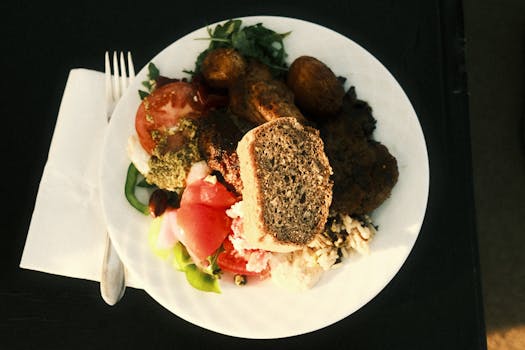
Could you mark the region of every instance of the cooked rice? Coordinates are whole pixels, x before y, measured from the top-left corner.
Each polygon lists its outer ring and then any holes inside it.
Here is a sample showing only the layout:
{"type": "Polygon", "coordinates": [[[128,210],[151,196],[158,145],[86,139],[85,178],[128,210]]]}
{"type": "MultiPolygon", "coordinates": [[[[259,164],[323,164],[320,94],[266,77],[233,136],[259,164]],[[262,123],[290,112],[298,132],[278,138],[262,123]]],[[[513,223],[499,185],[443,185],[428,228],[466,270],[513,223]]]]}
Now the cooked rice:
{"type": "Polygon", "coordinates": [[[350,217],[347,215],[336,214],[329,217],[325,230],[314,238],[304,249],[307,262],[309,266],[319,265],[325,271],[330,269],[339,267],[343,259],[354,253],[366,255],[369,254],[369,242],[373,237],[376,231],[368,215],[360,219],[350,217]]]}

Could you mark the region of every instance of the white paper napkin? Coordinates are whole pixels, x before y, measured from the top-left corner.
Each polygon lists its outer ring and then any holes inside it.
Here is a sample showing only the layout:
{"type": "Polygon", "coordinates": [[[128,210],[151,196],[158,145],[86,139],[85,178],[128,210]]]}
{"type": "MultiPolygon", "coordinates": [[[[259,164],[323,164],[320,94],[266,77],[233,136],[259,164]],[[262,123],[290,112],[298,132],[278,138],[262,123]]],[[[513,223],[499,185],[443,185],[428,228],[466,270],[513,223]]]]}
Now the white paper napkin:
{"type": "MultiPolygon", "coordinates": [[[[59,275],[96,281],[100,281],[106,231],[99,198],[98,179],[98,169],[104,135],[107,125],[105,113],[105,82],[103,73],[85,69],[72,69],[69,75],[62,100],[47,160],[40,184],[26,242],[19,267],[59,275]]],[[[127,286],[138,287],[139,282],[128,273],[127,278],[127,286]]]]}

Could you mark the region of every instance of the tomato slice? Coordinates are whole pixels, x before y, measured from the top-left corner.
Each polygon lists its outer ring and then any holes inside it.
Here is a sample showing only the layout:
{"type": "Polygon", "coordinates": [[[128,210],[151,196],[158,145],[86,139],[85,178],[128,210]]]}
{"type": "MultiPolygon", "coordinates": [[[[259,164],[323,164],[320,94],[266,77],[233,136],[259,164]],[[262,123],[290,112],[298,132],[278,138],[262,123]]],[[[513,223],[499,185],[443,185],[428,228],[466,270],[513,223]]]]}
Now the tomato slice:
{"type": "Polygon", "coordinates": [[[236,196],[228,190],[224,185],[219,182],[212,183],[203,179],[200,179],[193,182],[186,187],[181,198],[181,206],[188,204],[200,204],[210,206],[210,207],[226,209],[233,205],[237,200],[236,196]]]}
{"type": "Polygon", "coordinates": [[[173,135],[173,128],[176,127],[181,119],[187,117],[198,117],[202,111],[202,105],[196,101],[196,87],[188,82],[177,81],[161,86],[156,89],[148,96],[144,98],[137,111],[135,121],[135,127],[142,147],[151,155],[157,144],[158,138],[168,134],[169,130],[173,135]]]}
{"type": "Polygon", "coordinates": [[[249,276],[258,276],[263,277],[267,275],[270,269],[268,268],[260,272],[249,271],[246,269],[247,261],[246,259],[238,255],[235,251],[233,245],[229,239],[224,239],[223,245],[224,251],[219,254],[217,259],[217,263],[222,270],[227,271],[234,274],[239,274],[249,276]]]}
{"type": "Polygon", "coordinates": [[[217,250],[231,231],[231,220],[225,213],[224,209],[213,208],[202,204],[186,203],[177,210],[177,221],[178,225],[181,229],[180,236],[181,241],[199,260],[203,261],[217,250]]]}

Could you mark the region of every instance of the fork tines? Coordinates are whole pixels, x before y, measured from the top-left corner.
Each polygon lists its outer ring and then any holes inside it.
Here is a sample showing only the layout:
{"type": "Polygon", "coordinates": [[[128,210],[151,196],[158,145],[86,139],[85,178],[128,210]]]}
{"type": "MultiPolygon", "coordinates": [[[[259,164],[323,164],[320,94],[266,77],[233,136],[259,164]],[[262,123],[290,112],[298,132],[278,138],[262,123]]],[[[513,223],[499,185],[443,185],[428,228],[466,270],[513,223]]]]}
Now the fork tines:
{"type": "Polygon", "coordinates": [[[112,65],[110,59],[109,54],[106,50],[105,57],[105,68],[106,90],[106,95],[108,99],[112,99],[114,101],[118,101],[118,100],[129,85],[135,76],[134,67],[132,59],[131,52],[127,52],[127,69],[126,67],[126,63],[123,52],[120,52],[120,66],[117,55],[117,51],[113,52],[112,65]],[[113,65],[113,71],[110,69],[113,65]]]}

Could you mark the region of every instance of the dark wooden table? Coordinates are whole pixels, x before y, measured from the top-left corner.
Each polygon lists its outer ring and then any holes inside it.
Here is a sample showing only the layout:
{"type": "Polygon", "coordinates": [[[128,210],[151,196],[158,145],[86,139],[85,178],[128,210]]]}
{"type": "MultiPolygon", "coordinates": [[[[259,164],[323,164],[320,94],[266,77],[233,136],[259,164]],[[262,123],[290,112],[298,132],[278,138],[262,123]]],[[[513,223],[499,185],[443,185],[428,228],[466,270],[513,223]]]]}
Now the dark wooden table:
{"type": "Polygon", "coordinates": [[[0,248],[0,348],[107,349],[182,348],[269,348],[298,349],[328,346],[335,349],[484,349],[485,341],[471,175],[471,160],[461,1],[414,0],[392,1],[267,1],[213,1],[124,4],[68,3],[53,6],[42,3],[11,2],[2,4],[2,111],[4,130],[2,140],[3,177],[1,183],[4,204],[0,248]],[[428,207],[421,233],[410,256],[394,279],[379,295],[357,312],[329,327],[303,336],[267,341],[246,340],[220,335],[189,324],[167,311],[143,291],[129,289],[120,304],[110,308],[101,300],[97,283],[23,270],[18,267],[67,76],[70,69],[80,67],[103,70],[101,58],[105,50],[133,50],[136,67],[142,67],[152,56],[183,35],[209,23],[245,15],[279,15],[299,18],[326,26],[356,41],[380,60],[401,84],[416,110],[426,138],[430,162],[430,189],[428,207]]]}

